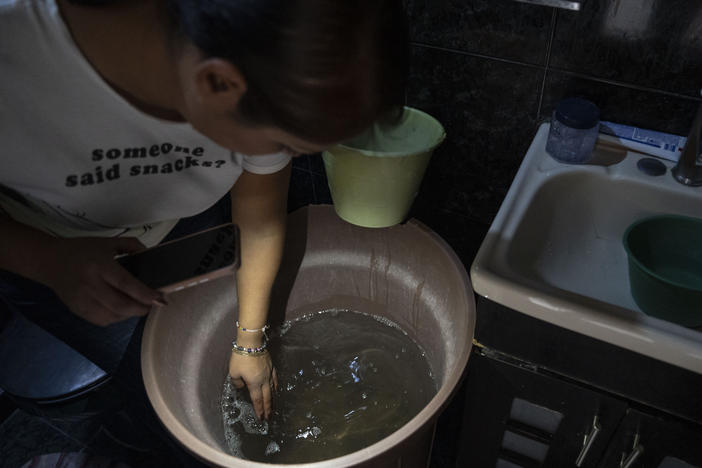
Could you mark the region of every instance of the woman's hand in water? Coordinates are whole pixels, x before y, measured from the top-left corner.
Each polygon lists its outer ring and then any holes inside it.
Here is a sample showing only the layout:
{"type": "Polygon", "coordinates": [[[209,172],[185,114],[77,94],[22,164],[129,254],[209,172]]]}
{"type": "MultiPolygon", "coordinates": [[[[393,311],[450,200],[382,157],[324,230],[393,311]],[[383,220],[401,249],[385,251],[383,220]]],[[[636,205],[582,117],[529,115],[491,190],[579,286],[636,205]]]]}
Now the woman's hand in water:
{"type": "Polygon", "coordinates": [[[276,371],[273,365],[269,352],[259,355],[242,355],[232,351],[229,366],[229,372],[235,386],[240,389],[246,386],[248,390],[256,414],[259,419],[269,419],[272,409],[272,395],[273,391],[278,386],[276,371]]]}
{"type": "Polygon", "coordinates": [[[116,254],[133,252],[145,248],[136,238],[74,238],[72,239],[56,239],[45,262],[42,281],[49,286],[73,313],[96,325],[103,326],[121,321],[131,317],[145,315],[149,311],[152,304],[162,302],[162,294],[146,286],[125,270],[114,258],[116,254]]]}

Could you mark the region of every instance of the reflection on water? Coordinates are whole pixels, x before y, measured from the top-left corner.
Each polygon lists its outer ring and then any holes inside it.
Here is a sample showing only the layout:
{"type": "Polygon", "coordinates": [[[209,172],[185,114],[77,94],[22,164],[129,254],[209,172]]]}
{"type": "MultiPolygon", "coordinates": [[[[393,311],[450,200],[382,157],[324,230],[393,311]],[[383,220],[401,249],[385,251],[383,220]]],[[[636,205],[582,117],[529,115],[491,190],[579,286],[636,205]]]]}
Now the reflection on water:
{"type": "Polygon", "coordinates": [[[386,319],[356,312],[335,310],[317,313],[285,324],[280,336],[272,338],[270,346],[279,377],[279,387],[274,396],[274,411],[269,422],[257,420],[246,391],[237,391],[229,379],[225,382],[222,404],[225,437],[232,454],[242,458],[271,463],[305,463],[342,456],[377,442],[406,423],[425,406],[437,391],[428,363],[421,349],[397,326],[386,319]]]}

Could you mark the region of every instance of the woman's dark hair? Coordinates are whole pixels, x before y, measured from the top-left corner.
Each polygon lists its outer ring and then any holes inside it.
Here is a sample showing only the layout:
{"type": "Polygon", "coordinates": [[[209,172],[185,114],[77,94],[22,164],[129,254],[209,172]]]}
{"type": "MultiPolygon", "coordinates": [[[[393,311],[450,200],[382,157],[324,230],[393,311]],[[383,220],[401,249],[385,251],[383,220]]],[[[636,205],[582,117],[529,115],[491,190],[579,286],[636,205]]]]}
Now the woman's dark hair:
{"type": "Polygon", "coordinates": [[[408,42],[405,17],[401,0],[168,0],[177,35],[188,39],[207,56],[226,59],[239,68],[247,81],[247,91],[239,102],[238,117],[252,125],[272,125],[304,139],[327,143],[353,136],[377,119],[401,113],[404,96],[408,65],[408,42]]]}

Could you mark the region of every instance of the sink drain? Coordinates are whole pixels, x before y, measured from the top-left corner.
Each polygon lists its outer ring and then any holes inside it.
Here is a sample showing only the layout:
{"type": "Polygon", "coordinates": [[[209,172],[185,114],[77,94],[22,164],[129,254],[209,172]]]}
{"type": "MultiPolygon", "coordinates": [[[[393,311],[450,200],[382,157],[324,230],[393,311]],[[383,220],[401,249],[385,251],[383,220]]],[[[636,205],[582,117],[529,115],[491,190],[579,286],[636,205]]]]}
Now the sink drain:
{"type": "Polygon", "coordinates": [[[665,165],[660,161],[656,159],[650,158],[642,158],[637,162],[637,166],[639,170],[648,175],[653,176],[660,176],[666,173],[667,169],[665,165]]]}

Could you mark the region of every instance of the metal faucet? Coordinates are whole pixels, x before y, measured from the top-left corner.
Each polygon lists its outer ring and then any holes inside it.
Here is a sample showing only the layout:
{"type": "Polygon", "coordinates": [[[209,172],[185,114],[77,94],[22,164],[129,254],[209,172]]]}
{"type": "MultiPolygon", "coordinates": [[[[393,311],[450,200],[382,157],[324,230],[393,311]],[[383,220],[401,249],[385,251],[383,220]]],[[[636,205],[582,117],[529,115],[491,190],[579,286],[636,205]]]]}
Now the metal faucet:
{"type": "Polygon", "coordinates": [[[702,131],[702,105],[700,105],[696,115],[688,139],[677,164],[672,170],[672,174],[677,181],[683,184],[691,186],[698,186],[702,185],[702,164],[697,163],[700,153],[700,135],[702,131]]]}

